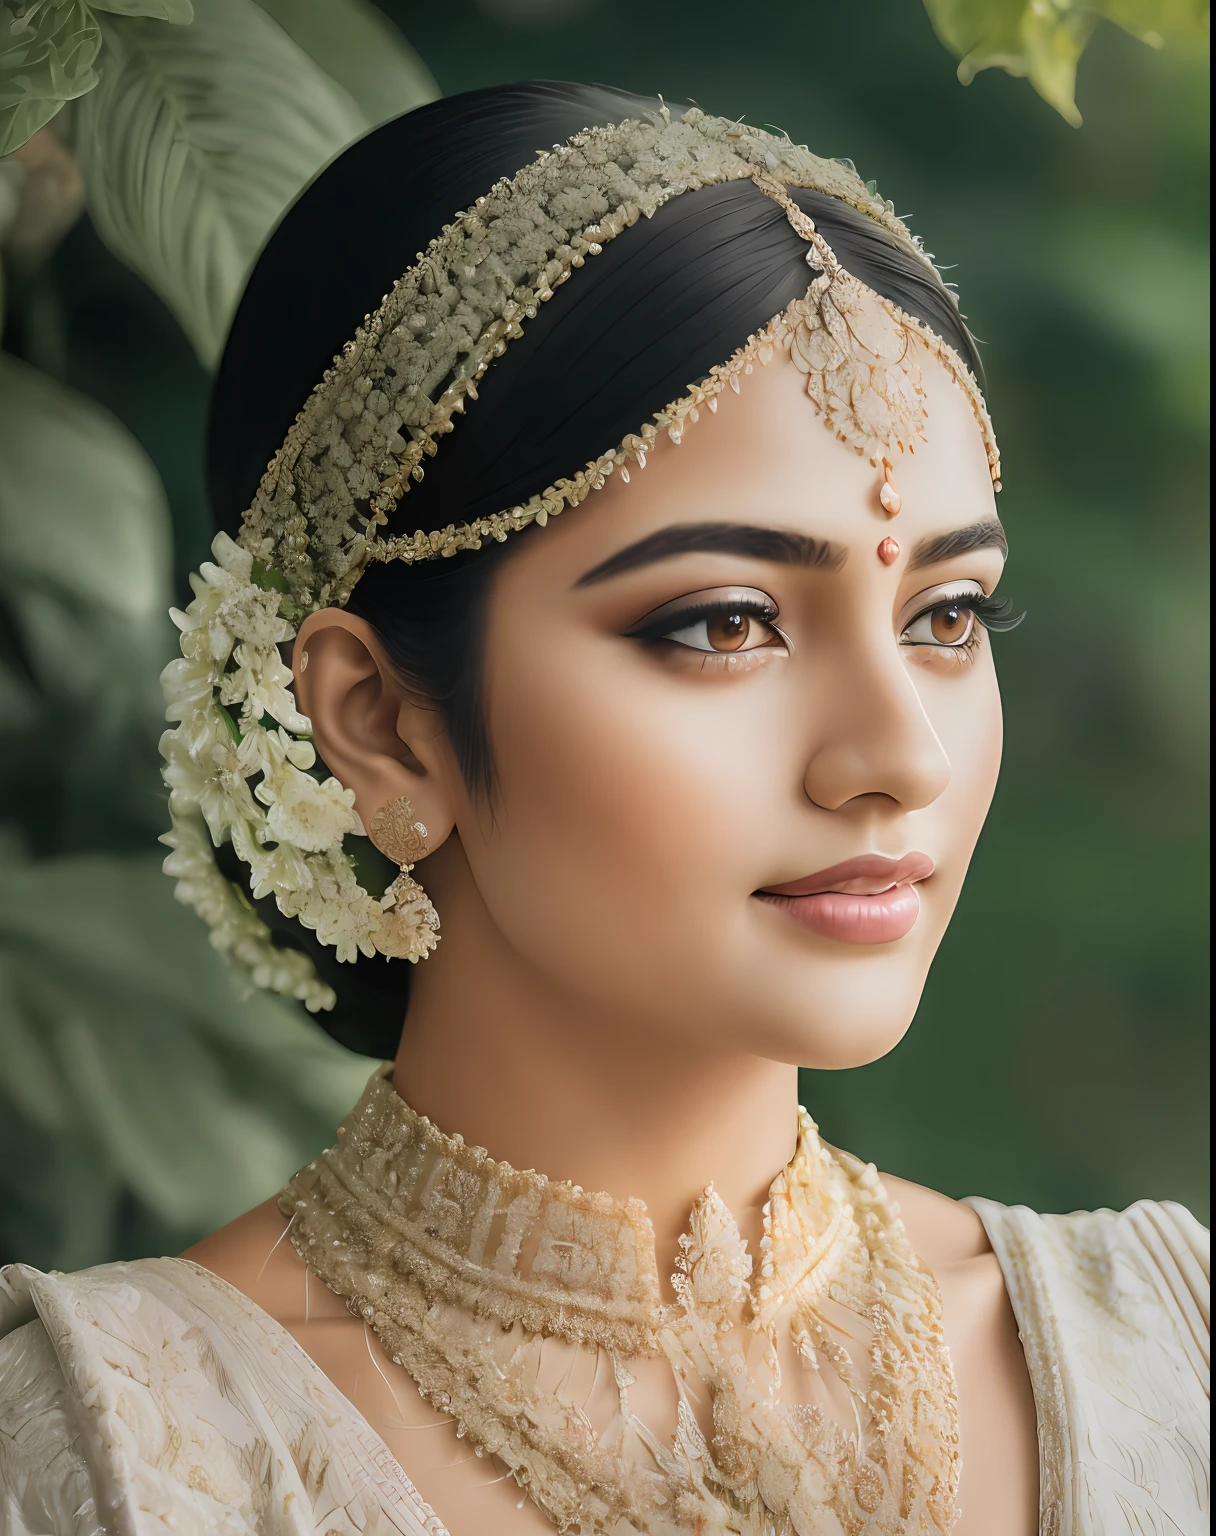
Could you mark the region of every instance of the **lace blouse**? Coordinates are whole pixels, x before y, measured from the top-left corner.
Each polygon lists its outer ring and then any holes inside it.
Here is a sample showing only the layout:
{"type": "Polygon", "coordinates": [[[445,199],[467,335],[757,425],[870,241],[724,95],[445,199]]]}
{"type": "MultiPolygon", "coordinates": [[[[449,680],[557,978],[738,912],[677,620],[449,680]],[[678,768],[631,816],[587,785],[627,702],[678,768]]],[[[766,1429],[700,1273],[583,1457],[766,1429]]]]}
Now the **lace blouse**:
{"type": "MultiPolygon", "coordinates": [[[[146,1532],[352,1536],[447,1536],[441,1513],[428,1507],[382,1440],[280,1325],[231,1286],[188,1260],[162,1258],[100,1266],[68,1275],[14,1265],[0,1273],[0,1536],[142,1536],[146,1532]]],[[[1042,1536],[1194,1536],[1209,1528],[1209,1239],[1206,1231],[1179,1205],[1142,1201],[1125,1211],[1049,1216],[975,1200],[1005,1275],[1026,1352],[1039,1420],[1042,1536]]]]}

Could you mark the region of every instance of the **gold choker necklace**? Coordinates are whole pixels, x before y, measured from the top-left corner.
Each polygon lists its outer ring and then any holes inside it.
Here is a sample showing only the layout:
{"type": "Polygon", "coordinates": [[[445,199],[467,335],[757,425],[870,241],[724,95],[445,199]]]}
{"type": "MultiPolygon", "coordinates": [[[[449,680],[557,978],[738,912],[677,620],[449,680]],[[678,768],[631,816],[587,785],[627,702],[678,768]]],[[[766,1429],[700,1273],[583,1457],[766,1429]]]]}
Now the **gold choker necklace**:
{"type": "Polygon", "coordinates": [[[644,1206],[512,1168],[416,1115],[395,1092],[387,1066],[375,1072],[337,1144],[293,1178],[279,1198],[295,1248],[310,1269],[368,1323],[432,1404],[455,1417],[478,1453],[496,1455],[559,1529],[614,1536],[937,1536],[954,1526],[959,1465],[956,1397],[936,1282],[917,1257],[873,1167],[824,1146],[804,1110],[794,1159],[771,1185],[758,1273],[729,1210],[710,1187],[694,1207],[673,1276],[674,1302],[662,1301],[651,1225],[644,1206]]]}

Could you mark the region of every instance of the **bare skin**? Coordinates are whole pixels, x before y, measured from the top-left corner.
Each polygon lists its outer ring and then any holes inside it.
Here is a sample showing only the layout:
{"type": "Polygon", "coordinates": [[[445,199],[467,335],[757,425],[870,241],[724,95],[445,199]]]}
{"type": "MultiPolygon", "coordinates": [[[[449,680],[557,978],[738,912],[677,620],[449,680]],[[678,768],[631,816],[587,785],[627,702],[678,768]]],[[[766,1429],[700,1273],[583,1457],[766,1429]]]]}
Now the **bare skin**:
{"type": "MultiPolygon", "coordinates": [[[[711,1180],[754,1244],[770,1182],[793,1152],[798,1066],[860,1066],[893,1048],[909,1025],[989,806],[1000,761],[1000,705],[987,637],[946,645],[922,616],[935,599],[992,593],[1003,561],[981,438],[962,393],[936,369],[928,380],[931,440],[898,470],[904,510],[890,523],[877,506],[875,472],[822,430],[789,361],[781,357],[625,484],[616,478],[585,507],[521,541],[491,590],[484,690],[499,790],[493,814],[465,788],[439,714],[403,692],[375,636],[359,618],[330,609],[307,621],[297,642],[299,694],[326,764],[354,792],[364,822],[396,796],[409,795],[436,851],[418,872],[444,921],[440,950],[417,970],[393,1083],[414,1108],[508,1162],[647,1203],[655,1226],[660,1274],[669,1271],[692,1204],[711,1180]],[[916,849],[934,860],[912,931],[894,941],[859,946],[813,933],[757,892],[870,851],[899,858],[916,849]],[[656,533],[710,523],[776,529],[801,541],[802,560],[739,547],[685,549],[588,580],[588,575],[656,533]],[[666,637],[637,638],[639,622],[688,598],[709,619],[674,619],[666,637]],[[744,646],[714,650],[720,610],[751,606],[744,646]],[[889,566],[875,552],[888,533],[902,548],[889,566]],[[942,538],[977,528],[968,548],[944,548],[942,538]],[[811,560],[809,541],[830,542],[829,559],[811,560]]],[[[188,1251],[282,1322],[378,1432],[455,1536],[551,1530],[497,1466],[477,1459],[331,1292],[305,1274],[272,1201],[188,1251]]],[[[962,1451],[960,1536],[1028,1536],[1037,1529],[1037,1448],[1033,1397],[1000,1271],[974,1212],[942,1196],[890,1177],[913,1245],[938,1278],[958,1386],[962,1451]]]]}

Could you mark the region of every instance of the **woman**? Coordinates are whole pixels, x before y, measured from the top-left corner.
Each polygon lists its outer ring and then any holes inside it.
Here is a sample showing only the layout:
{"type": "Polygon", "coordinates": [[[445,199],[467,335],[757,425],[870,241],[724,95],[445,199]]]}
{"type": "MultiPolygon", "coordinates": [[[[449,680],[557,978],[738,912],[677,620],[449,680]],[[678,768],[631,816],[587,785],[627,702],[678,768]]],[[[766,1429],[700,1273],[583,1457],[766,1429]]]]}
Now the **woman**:
{"type": "Polygon", "coordinates": [[[66,1278],[12,1268],[0,1358],[0,1461],[14,1530],[177,1529],[448,1532],[971,1533],[1199,1531],[1206,1515],[1207,1234],[1174,1205],[1051,1218],[932,1194],[825,1146],[796,1102],[796,1066],[859,1066],[893,1048],[909,1024],[991,800],[1002,726],[988,633],[1015,623],[996,589],[1007,544],[994,505],[1000,470],[974,346],[951,295],[906,229],[853,171],[763,131],[601,89],[533,84],[449,99],[381,128],[328,169],[285,219],[256,267],[228,346],[213,415],[213,499],[224,527],[181,625],[183,657],[167,670],[171,874],[253,980],[302,999],[354,1047],[388,1057],[330,1148],[271,1200],[178,1258],[111,1265],[66,1278]]]}

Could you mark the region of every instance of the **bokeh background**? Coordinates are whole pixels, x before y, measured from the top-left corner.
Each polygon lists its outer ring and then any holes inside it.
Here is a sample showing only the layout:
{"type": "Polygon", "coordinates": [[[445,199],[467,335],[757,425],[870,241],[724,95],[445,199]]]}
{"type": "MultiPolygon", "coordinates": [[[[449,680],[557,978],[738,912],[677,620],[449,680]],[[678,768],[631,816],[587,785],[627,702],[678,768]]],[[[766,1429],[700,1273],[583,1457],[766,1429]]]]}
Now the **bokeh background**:
{"type": "MultiPolygon", "coordinates": [[[[1171,1197],[1208,1219],[1207,795],[1208,62],[1206,44],[1153,50],[1110,26],[1099,27],[1081,64],[1077,96],[1085,126],[1072,128],[1023,82],[991,70],[964,89],[919,0],[774,0],[750,12],[724,0],[663,7],[637,0],[381,0],[379,11],[404,32],[443,93],[529,76],[596,80],[780,127],[821,153],[850,157],[895,203],[954,278],[983,349],[1007,474],[1001,508],[1014,547],[1006,589],[1030,617],[997,645],[1008,719],[1004,776],[960,906],[908,1039],[884,1061],[856,1072],[805,1075],[804,1098],[829,1137],[892,1171],[957,1195],[976,1192],[1053,1211],[1171,1197]]],[[[8,243],[0,390],[0,1258],[63,1268],[179,1249],[269,1194],[330,1136],[369,1071],[288,1004],[241,997],[194,916],[174,904],[154,839],[167,822],[157,771],[158,671],[175,647],[165,615],[212,536],[200,476],[208,375],[169,309],[106,247],[87,213],[62,232],[8,243]]]]}

